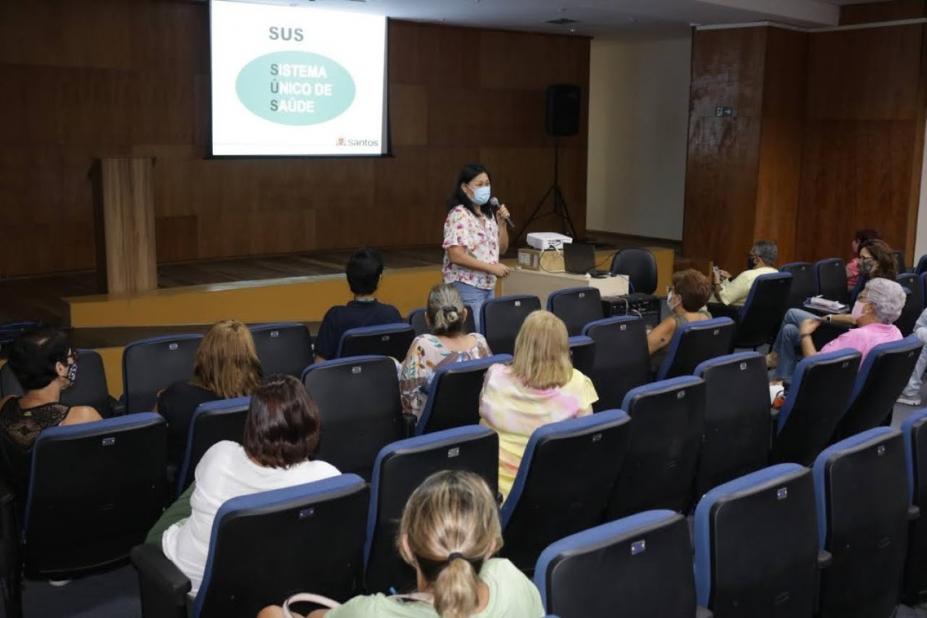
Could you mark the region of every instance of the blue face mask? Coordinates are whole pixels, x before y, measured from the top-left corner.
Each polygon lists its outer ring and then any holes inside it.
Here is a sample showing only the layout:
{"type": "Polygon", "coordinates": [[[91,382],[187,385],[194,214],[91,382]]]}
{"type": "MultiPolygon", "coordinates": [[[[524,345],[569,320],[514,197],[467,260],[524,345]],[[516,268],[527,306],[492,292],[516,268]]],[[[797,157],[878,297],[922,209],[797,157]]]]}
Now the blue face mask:
{"type": "Polygon", "coordinates": [[[472,201],[476,204],[482,206],[489,202],[491,195],[491,186],[487,185],[487,186],[476,187],[473,191],[473,196],[472,201]]]}

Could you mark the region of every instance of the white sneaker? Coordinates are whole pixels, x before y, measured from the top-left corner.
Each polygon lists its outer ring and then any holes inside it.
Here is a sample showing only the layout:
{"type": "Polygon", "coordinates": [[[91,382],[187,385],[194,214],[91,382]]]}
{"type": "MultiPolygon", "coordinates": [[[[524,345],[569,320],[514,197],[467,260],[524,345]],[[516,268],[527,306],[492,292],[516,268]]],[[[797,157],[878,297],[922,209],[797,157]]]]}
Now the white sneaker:
{"type": "Polygon", "coordinates": [[[915,396],[911,397],[902,394],[896,401],[900,404],[911,406],[920,406],[922,402],[920,398],[915,396]]]}

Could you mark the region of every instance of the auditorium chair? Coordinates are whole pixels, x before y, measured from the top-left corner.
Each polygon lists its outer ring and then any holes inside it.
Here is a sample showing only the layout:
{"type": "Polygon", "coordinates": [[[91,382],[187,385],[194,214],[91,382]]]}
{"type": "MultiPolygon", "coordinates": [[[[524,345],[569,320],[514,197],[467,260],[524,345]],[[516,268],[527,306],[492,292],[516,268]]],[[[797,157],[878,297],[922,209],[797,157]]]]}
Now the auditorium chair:
{"type": "MultiPolygon", "coordinates": [[[[427,322],[425,308],[419,308],[410,312],[407,321],[412,326],[416,336],[432,332],[427,322]]],[[[465,325],[464,332],[469,333],[476,332],[475,323],[475,318],[473,310],[469,305],[465,305],[467,312],[467,316],[465,320],[465,325]]]]}
{"type": "Polygon", "coordinates": [[[607,318],[590,323],[583,329],[583,334],[595,340],[595,353],[592,368],[587,375],[594,383],[599,399],[593,406],[596,411],[620,408],[627,392],[650,381],[650,361],[644,321],[640,317],[630,316],[619,316],[607,318]]]}
{"type": "Polygon", "coordinates": [[[919,259],[917,263],[916,267],[914,271],[919,276],[927,272],[927,255],[922,255],[919,259]]]}
{"type": "Polygon", "coordinates": [[[826,299],[836,301],[845,305],[849,305],[849,293],[844,259],[836,258],[820,260],[814,264],[814,268],[817,284],[816,294],[822,296],[826,299]]]}
{"type": "Polygon", "coordinates": [[[837,425],[847,408],[854,385],[861,358],[857,350],[845,349],[833,352],[818,354],[802,359],[797,365],[784,402],[776,418],[776,429],[771,456],[771,462],[792,462],[810,466],[821,451],[828,445],[837,425]]]}
{"type": "Polygon", "coordinates": [[[409,324],[403,323],[395,323],[355,328],[345,331],[340,340],[337,351],[336,358],[343,358],[359,356],[380,355],[391,357],[401,362],[405,357],[415,337],[415,332],[409,324]]]}
{"type": "Polygon", "coordinates": [[[298,322],[282,322],[275,323],[252,325],[250,329],[258,357],[261,362],[264,375],[283,374],[299,377],[304,369],[312,363],[314,359],[311,336],[306,326],[298,322]]]}
{"type": "Polygon", "coordinates": [[[482,305],[481,310],[480,328],[492,352],[498,354],[513,354],[515,341],[523,322],[530,313],[541,308],[540,300],[536,296],[524,295],[513,295],[500,297],[488,300],[482,305]]]}
{"type": "Polygon", "coordinates": [[[569,337],[568,342],[571,357],[571,361],[574,368],[588,377],[594,367],[595,357],[595,341],[590,337],[583,335],[569,337]]]}
{"type": "Polygon", "coordinates": [[[155,406],[158,392],[168,387],[175,382],[189,380],[193,374],[196,351],[202,338],[201,334],[183,334],[148,338],[130,343],[124,348],[122,361],[125,410],[128,413],[152,410],[155,406]]]}
{"type": "Polygon", "coordinates": [[[895,403],[910,377],[922,348],[922,343],[913,335],[902,340],[878,345],[872,348],[862,363],[856,378],[848,407],[836,427],[832,442],[846,438],[879,425],[886,425],[890,423],[895,403]]]}
{"type": "Polygon", "coordinates": [[[622,465],[629,439],[630,419],[622,410],[612,410],[574,419],[547,424],[535,430],[530,437],[511,490],[500,510],[505,543],[501,553],[522,570],[530,574],[542,550],[558,539],[602,523],[608,499],[622,465]]]}
{"type": "Polygon", "coordinates": [[[898,430],[887,427],[877,427],[843,440],[827,448],[816,459],[813,470],[816,496],[819,540],[822,548],[833,555],[833,565],[822,573],[819,618],[890,618],[894,613],[899,596],[905,558],[909,522],[918,515],[917,507],[909,506],[909,495],[906,477],[904,440],[898,430]]]}
{"type": "Polygon", "coordinates": [[[669,509],[680,512],[686,511],[692,501],[697,461],[704,428],[705,410],[705,382],[696,376],[684,376],[635,388],[627,394],[622,407],[632,419],[630,445],[609,502],[608,517],[612,519],[651,509],[669,509]]]}
{"type": "Polygon", "coordinates": [[[32,321],[16,321],[10,322],[0,323],[0,353],[6,357],[8,347],[22,333],[42,326],[42,322],[32,321]]]}
{"type": "Polygon", "coordinates": [[[649,250],[641,248],[627,248],[619,251],[613,257],[610,270],[611,275],[625,275],[629,277],[630,293],[653,295],[657,287],[658,275],[657,261],[649,250]]]}
{"type": "MultiPolygon", "coordinates": [[[[86,349],[78,349],[77,353],[79,368],[76,381],[68,388],[61,392],[60,402],[68,406],[91,406],[105,418],[109,418],[121,410],[116,401],[109,393],[104,367],[100,354],[94,350],[86,349]]],[[[10,396],[21,396],[23,391],[8,362],[0,370],[0,398],[10,396]]]]}
{"type": "Polygon", "coordinates": [[[479,407],[481,393],[486,372],[491,365],[498,363],[509,363],[512,359],[511,355],[501,354],[483,358],[455,363],[440,367],[435,372],[430,383],[427,387],[428,397],[415,427],[415,433],[419,435],[441,430],[480,423],[479,407]]]}
{"type": "Polygon", "coordinates": [[[367,522],[367,532],[365,550],[365,580],[367,593],[414,590],[416,583],[414,570],[401,559],[396,548],[396,535],[405,505],[412,492],[431,474],[443,470],[467,470],[485,479],[493,495],[498,491],[498,434],[489,428],[476,425],[470,425],[397,441],[384,447],[377,456],[371,480],[371,496],[367,522]]]}
{"type": "Polygon", "coordinates": [[[382,447],[407,435],[410,424],[403,416],[395,361],[387,356],[359,356],[320,362],[308,367],[303,374],[303,382],[309,394],[318,406],[322,430],[317,458],[329,462],[343,472],[356,473],[369,480],[375,458],[382,447]]]}
{"type": "Polygon", "coordinates": [[[733,343],[733,348],[747,348],[754,349],[767,344],[774,340],[787,310],[791,287],[792,275],[786,272],[764,274],[755,279],[745,302],[736,314],[736,328],[733,343]]]}
{"type": "Polygon", "coordinates": [[[908,548],[905,569],[904,586],[905,598],[912,605],[920,603],[927,597],[927,511],[927,435],[927,409],[922,409],[910,415],[902,424],[901,429],[904,440],[908,484],[909,502],[924,515],[912,521],[909,530],[908,548]]]}
{"type": "Polygon", "coordinates": [[[581,335],[586,325],[594,321],[604,319],[600,290],[590,287],[578,287],[555,291],[548,296],[547,305],[547,310],[555,314],[565,323],[569,336],[581,335]]]}
{"type": "Polygon", "coordinates": [[[770,435],[770,407],[767,371],[764,357],[755,352],[744,352],[715,358],[701,363],[693,374],[705,381],[705,415],[701,446],[696,475],[696,495],[700,496],[713,487],[767,466],[770,435]]]}
{"type": "Polygon", "coordinates": [[[207,560],[201,586],[192,602],[187,599],[192,583],[163,553],[159,546],[151,544],[139,545],[132,550],[131,560],[138,573],[143,618],[196,618],[242,616],[255,616],[263,607],[280,603],[294,593],[308,591],[344,602],[361,591],[364,542],[369,491],[363,479],[350,473],[311,483],[233,498],[224,503],[217,512],[212,529],[207,560]]]}
{"type": "Polygon", "coordinates": [[[817,294],[817,281],[813,264],[806,262],[794,262],[783,265],[780,269],[780,272],[786,272],[792,274],[789,296],[787,301],[786,308],[802,308],[807,299],[817,294]]]}
{"type": "Polygon", "coordinates": [[[667,348],[667,352],[656,374],[657,381],[691,374],[699,364],[707,360],[730,353],[735,332],[735,322],[729,318],[722,317],[695,322],[691,322],[677,327],[667,348]]]}
{"type": "Polygon", "coordinates": [[[906,300],[901,314],[894,324],[901,332],[905,336],[912,334],[917,320],[920,316],[924,309],[925,303],[923,284],[920,277],[912,273],[906,273],[898,276],[896,280],[904,288],[906,295],[906,300]]]}
{"type": "Polygon", "coordinates": [[[41,432],[33,445],[31,471],[25,495],[16,498],[8,492],[0,501],[3,506],[2,556],[8,596],[15,602],[7,615],[16,616],[22,574],[28,579],[64,580],[117,567],[125,562],[132,547],[143,541],[148,531],[161,514],[166,496],[164,473],[165,460],[166,422],[155,413],[137,413],[90,423],[52,427],[41,432]],[[21,520],[20,534],[16,535],[8,525],[21,520]]]}
{"type": "Polygon", "coordinates": [[[684,517],[670,510],[652,510],[590,528],[554,542],[541,552],[534,573],[534,579],[546,610],[563,618],[694,618],[709,618],[712,612],[697,606],[688,527],[684,517]]]}
{"type": "Polygon", "coordinates": [[[187,440],[183,460],[177,474],[176,495],[182,494],[193,481],[196,468],[200,460],[208,449],[219,441],[226,440],[243,443],[245,421],[250,405],[250,396],[207,402],[199,405],[194,412],[189,425],[187,440]]]}
{"type": "Polygon", "coordinates": [[[696,508],[694,522],[695,554],[695,576],[699,605],[709,607],[717,618],[811,618],[814,612],[819,570],[829,565],[830,555],[819,551],[817,521],[815,515],[815,491],[811,471],[804,466],[790,463],[765,468],[716,487],[702,497],[696,508]]]}
{"type": "Polygon", "coordinates": [[[904,252],[900,250],[895,250],[892,252],[895,259],[898,274],[909,273],[913,271],[906,264],[904,252]]]}

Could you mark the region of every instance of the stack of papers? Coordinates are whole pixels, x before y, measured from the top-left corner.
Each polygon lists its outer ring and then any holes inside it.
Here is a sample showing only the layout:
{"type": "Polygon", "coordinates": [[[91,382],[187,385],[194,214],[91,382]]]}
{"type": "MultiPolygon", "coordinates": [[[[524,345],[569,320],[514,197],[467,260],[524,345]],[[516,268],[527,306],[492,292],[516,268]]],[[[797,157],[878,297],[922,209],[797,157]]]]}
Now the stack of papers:
{"type": "Polygon", "coordinates": [[[822,296],[815,296],[808,299],[805,306],[833,313],[841,313],[847,311],[847,306],[839,302],[823,298],[822,296]]]}

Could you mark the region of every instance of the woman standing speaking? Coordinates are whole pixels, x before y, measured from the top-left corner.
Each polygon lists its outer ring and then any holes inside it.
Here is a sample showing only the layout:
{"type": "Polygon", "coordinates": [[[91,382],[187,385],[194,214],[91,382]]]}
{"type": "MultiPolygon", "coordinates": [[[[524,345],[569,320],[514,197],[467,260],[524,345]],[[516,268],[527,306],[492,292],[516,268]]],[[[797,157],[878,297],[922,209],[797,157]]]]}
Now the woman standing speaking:
{"type": "Polygon", "coordinates": [[[510,216],[505,205],[501,205],[493,212],[494,206],[490,204],[491,192],[490,176],[485,167],[479,164],[469,164],[463,168],[459,174],[454,190],[448,201],[448,212],[444,225],[443,247],[445,251],[443,266],[443,280],[457,288],[464,303],[472,308],[476,325],[479,331],[481,306],[487,300],[493,297],[497,277],[505,277],[511,270],[499,262],[500,254],[507,252],[509,239],[504,220],[510,216]]]}

